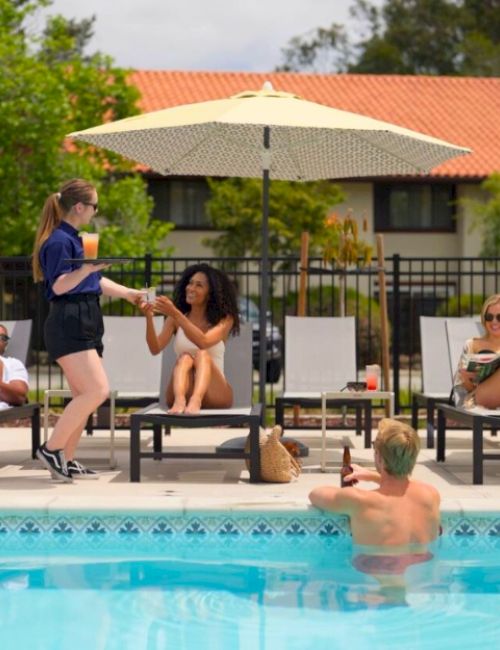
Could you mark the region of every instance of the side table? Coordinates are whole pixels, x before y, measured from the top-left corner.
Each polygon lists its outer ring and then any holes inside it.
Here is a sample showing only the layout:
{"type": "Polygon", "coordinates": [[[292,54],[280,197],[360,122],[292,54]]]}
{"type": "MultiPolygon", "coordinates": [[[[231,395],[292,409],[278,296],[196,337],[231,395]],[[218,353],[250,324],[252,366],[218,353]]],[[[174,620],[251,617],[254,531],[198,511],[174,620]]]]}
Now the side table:
{"type": "Polygon", "coordinates": [[[337,399],[358,401],[361,400],[368,401],[368,406],[365,410],[365,448],[371,448],[371,433],[372,427],[371,422],[372,418],[371,411],[371,404],[373,400],[381,400],[389,402],[389,408],[390,416],[393,417],[394,413],[394,392],[390,391],[371,390],[359,391],[347,391],[329,391],[321,392],[321,404],[322,436],[321,459],[320,467],[322,472],[326,472],[326,420],[327,400],[337,399]]]}

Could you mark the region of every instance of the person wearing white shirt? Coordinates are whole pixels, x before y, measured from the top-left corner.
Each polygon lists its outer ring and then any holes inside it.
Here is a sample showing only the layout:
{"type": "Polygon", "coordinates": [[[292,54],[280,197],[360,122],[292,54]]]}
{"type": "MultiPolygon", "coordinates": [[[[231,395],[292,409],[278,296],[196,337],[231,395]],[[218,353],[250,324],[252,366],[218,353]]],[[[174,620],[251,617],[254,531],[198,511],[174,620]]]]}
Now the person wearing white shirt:
{"type": "Polygon", "coordinates": [[[5,326],[0,323],[0,410],[24,404],[26,401],[29,387],[27,370],[21,361],[12,357],[4,356],[10,338],[7,330],[5,326]]]}

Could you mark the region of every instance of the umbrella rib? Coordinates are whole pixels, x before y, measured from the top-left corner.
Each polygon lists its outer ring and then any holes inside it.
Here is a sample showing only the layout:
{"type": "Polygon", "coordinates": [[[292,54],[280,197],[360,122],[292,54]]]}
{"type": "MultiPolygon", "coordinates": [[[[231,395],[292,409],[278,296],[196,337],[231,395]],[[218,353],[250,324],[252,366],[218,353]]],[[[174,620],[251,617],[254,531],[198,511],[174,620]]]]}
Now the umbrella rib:
{"type": "MultiPolygon", "coordinates": [[[[198,140],[187,150],[182,153],[169,167],[165,169],[165,173],[176,173],[176,171],[171,171],[170,169],[192,155],[198,149],[205,143],[213,138],[214,138],[214,133],[221,139],[238,147],[241,147],[241,140],[234,136],[229,135],[225,135],[217,122],[214,122],[203,125],[210,128],[210,133],[198,140]]],[[[254,146],[251,142],[247,142],[245,145],[247,149],[252,149],[256,152],[261,151],[261,146],[254,146]]]]}
{"type": "MultiPolygon", "coordinates": [[[[376,151],[378,150],[383,151],[391,158],[392,158],[412,167],[419,173],[427,173],[428,169],[422,167],[414,163],[409,161],[405,158],[403,156],[399,156],[386,147],[385,147],[380,144],[375,145],[367,138],[362,135],[360,131],[351,130],[351,134],[355,136],[356,138],[376,151]]],[[[382,132],[390,134],[390,131],[380,131],[382,132]]],[[[402,137],[407,137],[405,136],[399,136],[402,137]]]]}
{"type": "MultiPolygon", "coordinates": [[[[175,166],[191,155],[194,152],[203,144],[212,137],[211,133],[198,140],[187,150],[182,152],[182,154],[171,163],[170,166],[164,169],[164,173],[176,173],[176,171],[170,168],[175,168],[175,166]]],[[[211,129],[214,125],[210,125],[211,129]]]]}

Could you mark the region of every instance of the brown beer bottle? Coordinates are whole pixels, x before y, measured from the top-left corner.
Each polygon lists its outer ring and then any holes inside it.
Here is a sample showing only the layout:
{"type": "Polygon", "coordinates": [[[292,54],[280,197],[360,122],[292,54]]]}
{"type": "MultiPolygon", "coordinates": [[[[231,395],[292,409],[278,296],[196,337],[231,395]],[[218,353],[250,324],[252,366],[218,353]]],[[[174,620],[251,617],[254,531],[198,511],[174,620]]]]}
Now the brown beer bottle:
{"type": "Polygon", "coordinates": [[[342,465],[340,473],[341,481],[341,487],[347,487],[355,485],[359,481],[355,480],[346,481],[344,477],[348,475],[352,472],[350,446],[346,445],[344,447],[342,465]]]}

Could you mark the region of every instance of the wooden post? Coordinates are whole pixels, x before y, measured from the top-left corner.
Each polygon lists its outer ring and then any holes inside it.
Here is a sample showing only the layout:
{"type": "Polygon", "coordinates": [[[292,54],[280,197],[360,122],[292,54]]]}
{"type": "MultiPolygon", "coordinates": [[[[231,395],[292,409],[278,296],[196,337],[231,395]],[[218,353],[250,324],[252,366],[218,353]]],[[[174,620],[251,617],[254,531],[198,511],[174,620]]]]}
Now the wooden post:
{"type": "MultiPolygon", "coordinates": [[[[297,316],[306,316],[307,289],[307,284],[308,274],[307,270],[309,262],[308,260],[309,244],[309,232],[301,232],[300,264],[299,291],[298,297],[297,316]]],[[[300,407],[295,405],[293,408],[293,418],[294,426],[299,426],[300,407]]]]}
{"type": "MultiPolygon", "coordinates": [[[[378,272],[381,331],[382,365],[382,373],[384,390],[390,391],[390,367],[389,344],[389,330],[387,302],[386,283],[386,276],[385,271],[383,234],[376,234],[378,272]]],[[[386,402],[386,416],[389,416],[389,404],[386,402]]]]}

